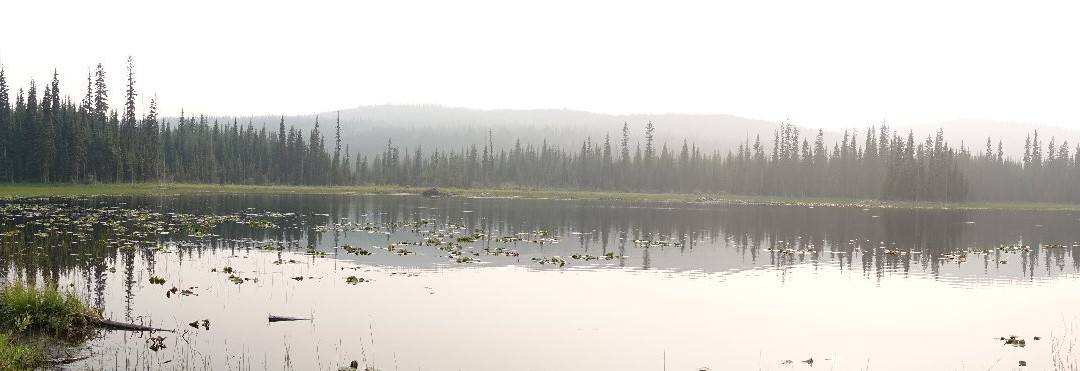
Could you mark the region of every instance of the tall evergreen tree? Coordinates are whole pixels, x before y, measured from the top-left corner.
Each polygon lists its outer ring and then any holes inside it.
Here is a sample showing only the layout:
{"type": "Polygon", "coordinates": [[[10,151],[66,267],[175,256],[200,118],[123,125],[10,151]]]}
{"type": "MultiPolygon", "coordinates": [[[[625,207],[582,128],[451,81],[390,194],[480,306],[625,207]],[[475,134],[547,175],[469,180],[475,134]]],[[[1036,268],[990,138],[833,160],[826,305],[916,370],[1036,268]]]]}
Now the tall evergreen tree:
{"type": "Polygon", "coordinates": [[[0,65],[0,181],[6,181],[10,182],[14,181],[13,176],[12,161],[11,157],[13,144],[12,141],[12,130],[11,107],[9,93],[9,88],[7,82],[4,68],[0,65]]]}
{"type": "Polygon", "coordinates": [[[27,92],[26,103],[26,108],[22,116],[23,137],[25,141],[23,143],[24,152],[22,156],[22,175],[19,177],[24,181],[37,181],[41,178],[37,172],[42,168],[42,157],[34,155],[41,149],[37,147],[42,130],[36,83],[32,79],[27,92]]]}
{"type": "Polygon", "coordinates": [[[335,147],[333,156],[331,169],[333,177],[333,184],[340,184],[341,149],[340,117],[340,110],[335,121],[335,131],[334,135],[335,147]]]}
{"type": "Polygon", "coordinates": [[[308,175],[307,180],[308,184],[324,184],[321,180],[325,178],[325,174],[323,174],[319,166],[322,149],[320,146],[322,140],[322,136],[319,130],[319,119],[317,115],[314,126],[310,133],[309,144],[310,147],[307,152],[308,156],[306,171],[308,175]]]}
{"type": "Polygon", "coordinates": [[[58,74],[54,71],[53,80],[51,84],[46,86],[44,90],[44,97],[41,104],[40,126],[34,132],[36,136],[35,145],[37,152],[37,156],[34,156],[37,166],[37,180],[44,183],[48,183],[53,170],[52,165],[55,158],[56,149],[54,144],[55,128],[57,125],[59,110],[58,74]]]}
{"type": "Polygon", "coordinates": [[[275,151],[276,171],[276,181],[279,183],[285,183],[286,176],[289,172],[291,164],[288,158],[288,153],[287,148],[288,144],[286,134],[284,116],[281,116],[279,126],[275,151]]]}
{"type": "Polygon", "coordinates": [[[138,154],[136,144],[137,139],[136,132],[136,125],[137,125],[135,101],[137,94],[135,90],[134,69],[132,57],[128,57],[126,66],[127,78],[127,87],[125,93],[125,101],[123,114],[121,119],[119,139],[122,153],[121,171],[129,182],[135,182],[137,177],[137,172],[135,168],[135,159],[138,154]]]}
{"type": "Polygon", "coordinates": [[[646,140],[644,158],[647,163],[651,162],[653,157],[655,157],[654,138],[654,134],[655,128],[654,124],[649,120],[645,128],[645,142],[646,140]]]}
{"type": "Polygon", "coordinates": [[[113,173],[110,169],[112,164],[110,155],[112,138],[107,122],[109,108],[108,103],[108,92],[105,80],[105,71],[102,65],[98,62],[94,75],[94,89],[93,110],[87,132],[92,134],[89,139],[91,143],[88,159],[88,163],[94,165],[88,169],[92,180],[98,179],[108,181],[113,173]]]}

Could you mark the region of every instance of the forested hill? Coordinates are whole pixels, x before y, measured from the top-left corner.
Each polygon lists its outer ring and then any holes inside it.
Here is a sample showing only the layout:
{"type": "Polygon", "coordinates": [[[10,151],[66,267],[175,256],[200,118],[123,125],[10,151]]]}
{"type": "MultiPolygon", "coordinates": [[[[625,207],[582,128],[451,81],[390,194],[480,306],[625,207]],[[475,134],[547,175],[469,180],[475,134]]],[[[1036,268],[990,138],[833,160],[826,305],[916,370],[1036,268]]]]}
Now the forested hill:
{"type": "MultiPolygon", "coordinates": [[[[839,197],[926,201],[1036,201],[1080,203],[1080,144],[1034,131],[1023,138],[988,138],[980,143],[951,143],[942,129],[927,135],[880,125],[845,132],[836,140],[822,132],[782,123],[763,135],[745,129],[734,138],[734,149],[722,150],[701,144],[722,136],[716,122],[702,122],[680,115],[611,117],[570,111],[485,111],[486,122],[461,109],[459,118],[438,121],[450,127],[481,120],[490,130],[475,130],[454,138],[431,123],[417,128],[414,146],[388,141],[353,148],[343,137],[338,116],[320,115],[311,120],[310,130],[287,123],[283,118],[256,126],[255,121],[217,120],[191,113],[169,121],[158,117],[154,100],[146,107],[137,107],[133,68],[129,60],[126,85],[113,103],[102,66],[86,77],[86,91],[61,92],[57,73],[49,82],[33,82],[13,93],[0,67],[0,181],[48,183],[85,182],[171,182],[316,185],[381,184],[445,187],[521,187],[648,192],[721,193],[807,197],[839,197]],[[552,122],[564,122],[550,133],[526,131],[504,122],[505,132],[496,137],[494,125],[500,122],[499,114],[519,115],[529,112],[552,122]],[[687,131],[682,137],[661,137],[664,126],[687,131]],[[1020,155],[1009,155],[1004,141],[1023,144],[1020,155]],[[573,134],[572,130],[597,130],[595,134],[573,134]],[[613,119],[617,124],[595,122],[613,119]]],[[[432,107],[411,111],[437,115],[448,109],[432,107]]],[[[429,121],[417,113],[411,120],[418,123],[429,121]]],[[[746,127],[765,130],[760,121],[746,127]]],[[[715,119],[742,120],[724,116],[707,116],[715,119]]],[[[368,120],[377,123],[381,116],[372,114],[368,120]]],[[[383,114],[400,118],[405,115],[391,112],[383,114]]],[[[363,108],[353,113],[362,120],[363,108]]]]}
{"type": "MultiPolygon", "coordinates": [[[[504,148],[512,146],[519,140],[524,144],[540,145],[545,141],[549,144],[563,147],[576,146],[586,139],[600,140],[606,135],[617,135],[625,122],[629,124],[633,135],[641,137],[645,124],[651,121],[657,124],[655,136],[657,142],[680,143],[685,138],[694,138],[698,147],[709,150],[732,150],[745,140],[760,135],[770,135],[778,123],[724,115],[658,114],[611,115],[571,110],[540,109],[534,110],[484,110],[444,107],[432,105],[375,105],[309,115],[284,116],[285,123],[306,131],[312,128],[316,116],[324,122],[335,119],[340,114],[342,142],[358,149],[362,155],[374,156],[390,141],[403,148],[454,149],[471,145],[482,146],[488,142],[489,130],[495,146],[504,148]]],[[[242,117],[208,117],[208,121],[252,123],[257,127],[277,125],[282,117],[266,115],[242,117]]],[[[837,139],[829,132],[826,139],[837,139]]],[[[165,118],[175,123],[176,118],[165,118]]]]}

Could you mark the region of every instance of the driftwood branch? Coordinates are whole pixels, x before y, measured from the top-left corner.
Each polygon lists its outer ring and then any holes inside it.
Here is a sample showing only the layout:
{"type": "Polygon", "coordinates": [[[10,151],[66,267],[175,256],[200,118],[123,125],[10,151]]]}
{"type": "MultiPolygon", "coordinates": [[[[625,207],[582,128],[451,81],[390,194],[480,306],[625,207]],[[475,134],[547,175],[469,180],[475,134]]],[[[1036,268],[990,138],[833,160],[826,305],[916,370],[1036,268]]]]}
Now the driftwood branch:
{"type": "Polygon", "coordinates": [[[310,318],[290,317],[286,316],[282,316],[272,315],[272,314],[268,316],[268,322],[294,321],[312,320],[310,318]]]}
{"type": "Polygon", "coordinates": [[[84,356],[70,357],[62,358],[48,359],[44,361],[47,364],[68,364],[84,360],[90,358],[89,354],[84,356]]]}
{"type": "Polygon", "coordinates": [[[146,326],[135,324],[121,322],[105,319],[101,319],[98,324],[103,327],[112,329],[134,331],[154,331],[175,332],[175,330],[165,329],[146,326]]]}

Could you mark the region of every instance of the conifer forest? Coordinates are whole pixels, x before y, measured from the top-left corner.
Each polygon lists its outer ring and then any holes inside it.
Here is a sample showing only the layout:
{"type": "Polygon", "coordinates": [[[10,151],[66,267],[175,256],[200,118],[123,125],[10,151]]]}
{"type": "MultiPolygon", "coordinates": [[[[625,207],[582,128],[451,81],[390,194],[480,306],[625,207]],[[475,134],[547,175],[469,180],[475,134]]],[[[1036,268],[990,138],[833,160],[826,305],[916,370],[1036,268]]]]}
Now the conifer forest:
{"type": "Polygon", "coordinates": [[[50,81],[34,82],[16,90],[0,69],[0,181],[12,183],[116,183],[171,182],[229,184],[336,185],[395,185],[425,187],[493,188],[503,187],[644,192],[717,193],[795,197],[832,197],[916,201],[1080,202],[1080,145],[1031,133],[1025,140],[1022,158],[1006,156],[1001,138],[987,138],[985,149],[947,143],[942,131],[926,137],[894,130],[885,123],[845,132],[841,141],[827,144],[822,131],[805,133],[789,122],[780,123],[771,138],[749,137],[733,151],[704,150],[688,139],[676,144],[653,141],[657,123],[649,122],[642,128],[632,128],[629,123],[611,123],[616,130],[602,138],[582,138],[579,149],[545,144],[497,148],[493,143],[454,149],[400,148],[390,139],[381,153],[370,158],[341,145],[340,122],[333,117],[315,118],[314,128],[306,132],[280,122],[224,122],[186,113],[173,121],[160,118],[153,98],[147,107],[136,107],[137,90],[133,65],[129,59],[120,104],[113,103],[105,82],[106,70],[99,64],[86,78],[86,91],[60,92],[58,73],[50,81]]]}

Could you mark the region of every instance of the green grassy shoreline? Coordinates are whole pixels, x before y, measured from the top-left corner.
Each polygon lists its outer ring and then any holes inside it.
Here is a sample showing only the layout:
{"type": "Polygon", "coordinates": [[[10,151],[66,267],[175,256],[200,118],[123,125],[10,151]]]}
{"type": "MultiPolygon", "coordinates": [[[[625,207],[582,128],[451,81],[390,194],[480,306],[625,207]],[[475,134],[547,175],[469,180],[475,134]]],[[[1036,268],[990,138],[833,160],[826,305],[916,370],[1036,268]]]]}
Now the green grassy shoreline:
{"type": "MultiPolygon", "coordinates": [[[[516,188],[478,189],[439,188],[458,197],[496,197],[542,199],[587,200],[612,200],[646,202],[673,202],[677,203],[700,202],[718,204],[760,204],[911,209],[987,209],[1010,210],[1063,210],[1080,211],[1080,204],[1025,203],[1021,202],[964,202],[956,203],[865,200],[867,199],[755,196],[716,194],[643,193],[604,191],[545,190],[516,188]]],[[[172,183],[168,184],[141,183],[137,184],[95,184],[91,185],[69,184],[12,184],[0,185],[0,198],[59,196],[120,195],[137,195],[211,193],[257,194],[262,193],[334,194],[419,194],[428,188],[420,187],[380,186],[293,186],[271,185],[228,185],[172,183]]]]}
{"type": "Polygon", "coordinates": [[[0,284],[0,370],[26,370],[39,368],[52,361],[47,360],[47,344],[64,345],[80,343],[92,336],[95,327],[101,319],[101,311],[91,308],[72,292],[60,289],[53,284],[42,287],[28,286],[19,281],[0,284]]]}

